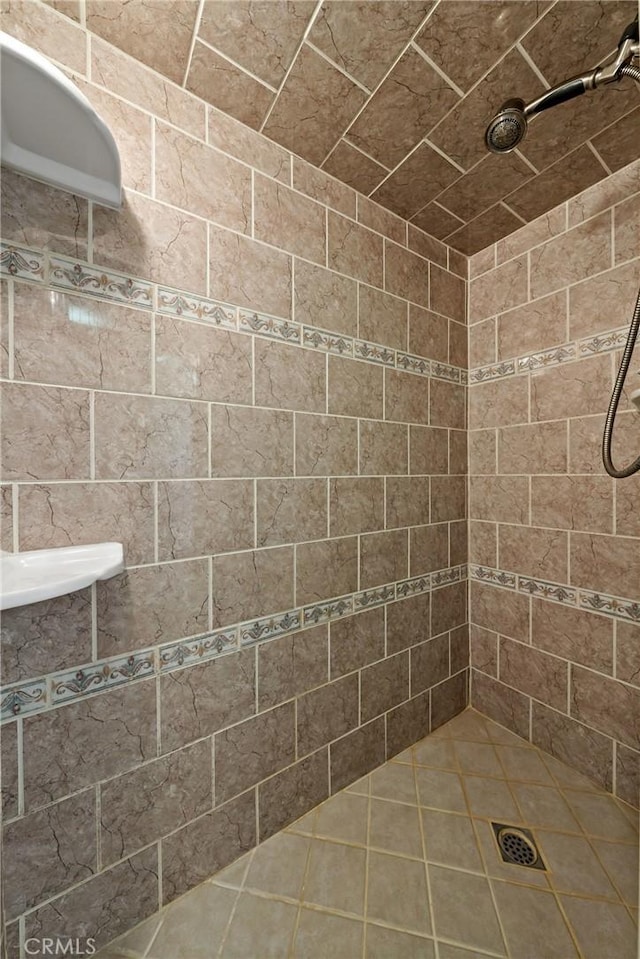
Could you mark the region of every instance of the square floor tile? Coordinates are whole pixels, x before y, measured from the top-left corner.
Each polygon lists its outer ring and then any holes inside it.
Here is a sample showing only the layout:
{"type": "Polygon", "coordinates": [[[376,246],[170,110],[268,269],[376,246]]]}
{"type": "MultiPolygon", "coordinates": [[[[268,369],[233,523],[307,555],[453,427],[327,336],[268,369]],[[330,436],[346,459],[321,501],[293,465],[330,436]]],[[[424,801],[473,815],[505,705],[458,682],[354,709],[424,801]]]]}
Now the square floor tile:
{"type": "Polygon", "coordinates": [[[446,730],[449,737],[456,740],[466,740],[476,742],[489,742],[489,736],[484,717],[473,709],[466,709],[451,720],[442,728],[446,730]]]}
{"type": "Polygon", "coordinates": [[[561,895],[560,900],[570,922],[584,959],[636,959],[637,930],[628,913],[622,905],[570,897],[561,895]]]}
{"type": "Polygon", "coordinates": [[[478,777],[466,776],[463,781],[469,805],[469,809],[472,815],[493,820],[499,820],[506,823],[520,823],[521,817],[512,795],[506,782],[478,777]]]}
{"type": "Polygon", "coordinates": [[[592,845],[596,853],[616,888],[627,904],[635,908],[638,904],[638,846],[610,842],[594,838],[592,845]]]}
{"type": "Polygon", "coordinates": [[[511,782],[521,781],[551,785],[555,785],[550,773],[534,747],[498,745],[496,750],[507,777],[511,782]]]}
{"type": "Polygon", "coordinates": [[[299,899],[305,874],[311,840],[305,837],[287,833],[281,833],[271,838],[256,849],[245,880],[245,889],[252,889],[292,899],[299,899]]]}
{"type": "Polygon", "coordinates": [[[399,927],[405,930],[430,934],[431,930],[425,868],[424,863],[372,851],[369,857],[367,910],[367,919],[399,927]]]}
{"type": "Polygon", "coordinates": [[[467,805],[462,787],[461,778],[455,773],[439,770],[429,769],[416,767],[415,772],[420,805],[447,811],[468,812],[467,805]]]}
{"type": "Polygon", "coordinates": [[[493,888],[498,911],[511,955],[523,959],[577,959],[578,955],[569,931],[553,894],[544,891],[504,882],[494,881],[493,888]]]}
{"type": "Polygon", "coordinates": [[[457,771],[457,762],[453,743],[445,739],[438,740],[428,737],[412,747],[414,764],[428,767],[453,771],[457,771]]]}
{"type": "Polygon", "coordinates": [[[504,945],[488,882],[484,876],[476,876],[438,866],[429,865],[429,874],[434,912],[435,933],[438,938],[442,937],[467,945],[504,955],[504,945]]]}
{"type": "Polygon", "coordinates": [[[365,959],[434,959],[435,955],[434,942],[430,939],[421,937],[389,928],[368,923],[366,927],[366,936],[365,959]]]}
{"type": "Polygon", "coordinates": [[[384,800],[372,799],[370,814],[369,845],[387,851],[402,854],[416,858],[423,859],[423,848],[419,812],[417,807],[384,800]]]}
{"type": "Polygon", "coordinates": [[[253,857],[255,850],[252,850],[214,875],[209,881],[218,884],[231,886],[234,888],[240,888],[244,881],[248,867],[253,857]]]}
{"type": "Polygon", "coordinates": [[[564,789],[564,795],[575,816],[588,835],[609,840],[637,843],[638,839],[637,830],[617,804],[615,797],[603,794],[582,792],[569,789],[564,789]]]}
{"type": "Polygon", "coordinates": [[[367,841],[367,822],[369,797],[343,792],[337,794],[325,802],[318,808],[315,824],[315,834],[320,837],[326,837],[357,844],[366,845],[367,841]]]}
{"type": "Polygon", "coordinates": [[[536,834],[542,856],[547,866],[549,880],[556,890],[577,895],[590,895],[613,899],[619,898],[588,841],[582,837],[538,830],[536,834]]]}
{"type": "Polygon", "coordinates": [[[314,839],[312,845],[302,900],[332,909],[362,915],[364,908],[366,853],[364,849],[328,841],[314,839]]]}
{"type": "Polygon", "coordinates": [[[150,959],[175,959],[188,942],[190,959],[210,959],[211,954],[218,949],[222,941],[234,906],[239,896],[238,891],[208,883],[203,883],[193,889],[162,911],[163,920],[161,927],[148,952],[150,959]]]}
{"type": "MultiPolygon", "coordinates": [[[[298,906],[269,898],[262,898],[243,891],[240,896],[223,945],[222,952],[223,959],[246,959],[251,956],[260,956],[260,959],[281,959],[289,953],[298,911],[298,906]]],[[[170,959],[176,959],[175,952],[170,959]]]]}
{"type": "Polygon", "coordinates": [[[414,768],[405,765],[388,763],[370,774],[370,788],[371,796],[409,803],[416,805],[417,801],[414,768]]]}
{"type": "Polygon", "coordinates": [[[515,783],[511,782],[511,788],[512,792],[521,810],[523,822],[532,827],[543,827],[560,831],[574,832],[579,833],[581,830],[575,818],[572,814],[560,791],[554,787],[544,785],[515,783]]]}
{"type": "Polygon", "coordinates": [[[482,873],[484,869],[471,819],[465,816],[423,808],[422,813],[427,861],[482,873]]]}
{"type": "Polygon", "coordinates": [[[505,779],[505,774],[493,745],[486,743],[456,742],[454,746],[461,773],[464,774],[473,774],[501,779],[505,779]]]}
{"type": "Polygon", "coordinates": [[[299,921],[293,949],[293,959],[326,959],[330,956],[336,959],[352,959],[361,955],[364,930],[364,922],[313,910],[304,907],[300,913],[299,921]]]}

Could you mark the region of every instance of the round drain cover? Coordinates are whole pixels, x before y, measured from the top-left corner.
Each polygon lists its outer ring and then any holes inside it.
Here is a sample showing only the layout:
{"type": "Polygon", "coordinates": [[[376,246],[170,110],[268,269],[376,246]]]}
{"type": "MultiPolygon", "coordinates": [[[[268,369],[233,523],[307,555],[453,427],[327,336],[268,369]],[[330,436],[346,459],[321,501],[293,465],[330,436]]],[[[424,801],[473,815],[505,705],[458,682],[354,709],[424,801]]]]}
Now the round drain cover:
{"type": "Polygon", "coordinates": [[[538,854],[534,845],[526,835],[517,829],[509,828],[503,828],[498,832],[497,837],[499,845],[503,853],[511,862],[527,866],[531,866],[538,860],[538,854]]]}

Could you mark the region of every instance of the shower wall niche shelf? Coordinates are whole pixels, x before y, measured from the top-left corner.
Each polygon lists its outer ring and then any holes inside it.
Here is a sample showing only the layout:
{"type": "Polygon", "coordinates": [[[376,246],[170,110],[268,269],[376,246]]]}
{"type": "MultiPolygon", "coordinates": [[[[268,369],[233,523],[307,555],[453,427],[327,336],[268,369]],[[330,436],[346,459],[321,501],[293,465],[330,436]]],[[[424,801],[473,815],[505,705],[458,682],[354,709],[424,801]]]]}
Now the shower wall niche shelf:
{"type": "Polygon", "coordinates": [[[25,175],[114,209],[121,208],[121,167],[118,149],[112,133],[86,97],[63,72],[30,47],[0,31],[1,108],[0,158],[3,165],[25,175]]]}
{"type": "Polygon", "coordinates": [[[112,542],[106,543],[14,553],[0,552],[0,609],[5,610],[61,596],[84,588],[99,580],[109,579],[124,570],[123,544],[112,542]]]}

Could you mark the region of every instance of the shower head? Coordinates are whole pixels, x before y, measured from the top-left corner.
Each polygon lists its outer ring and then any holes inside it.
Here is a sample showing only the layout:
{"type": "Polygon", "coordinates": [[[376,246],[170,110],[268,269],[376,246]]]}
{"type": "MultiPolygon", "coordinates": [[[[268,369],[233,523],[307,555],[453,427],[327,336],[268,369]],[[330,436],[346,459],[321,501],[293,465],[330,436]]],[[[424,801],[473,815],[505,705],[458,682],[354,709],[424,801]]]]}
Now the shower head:
{"type": "Polygon", "coordinates": [[[485,143],[490,151],[499,154],[510,152],[524,139],[527,131],[527,121],[524,101],[520,99],[510,99],[504,103],[496,116],[490,121],[485,134],[485,143]]]}
{"type": "Polygon", "coordinates": [[[572,99],[603,85],[621,80],[623,76],[630,76],[640,83],[640,74],[637,67],[631,65],[632,58],[640,53],[638,26],[638,17],[625,28],[616,52],[609,62],[583,74],[571,78],[553,87],[536,99],[526,104],[522,99],[511,99],[505,102],[489,124],[485,133],[485,144],[491,152],[498,154],[508,153],[517,147],[525,137],[529,122],[543,111],[572,99]]]}

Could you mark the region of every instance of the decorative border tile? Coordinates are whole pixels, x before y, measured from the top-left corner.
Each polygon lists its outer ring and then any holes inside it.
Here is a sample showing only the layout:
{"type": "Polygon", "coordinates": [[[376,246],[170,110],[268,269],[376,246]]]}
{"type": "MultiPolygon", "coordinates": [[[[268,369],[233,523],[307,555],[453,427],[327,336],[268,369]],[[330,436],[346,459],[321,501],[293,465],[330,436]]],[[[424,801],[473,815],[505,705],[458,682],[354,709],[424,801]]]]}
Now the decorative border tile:
{"type": "Polygon", "coordinates": [[[628,335],[628,328],[623,328],[614,331],[593,337],[583,339],[578,342],[579,351],[581,355],[590,355],[605,352],[625,347],[628,335]]]}
{"type": "Polygon", "coordinates": [[[274,638],[299,629],[301,624],[301,611],[297,609],[273,616],[259,619],[239,625],[240,642],[243,647],[274,638]]]}
{"type": "Polygon", "coordinates": [[[425,575],[400,582],[396,586],[396,595],[399,599],[420,594],[429,591],[431,587],[431,577],[429,573],[425,575]]]}
{"type": "Polygon", "coordinates": [[[466,574],[466,566],[459,566],[436,571],[431,573],[431,584],[433,588],[458,582],[465,578],[466,574]]]}
{"type": "Polygon", "coordinates": [[[432,375],[439,379],[441,379],[457,383],[461,383],[461,369],[439,362],[432,361],[431,366],[432,375]]]}
{"type": "Polygon", "coordinates": [[[630,600],[602,594],[587,590],[579,589],[579,606],[588,609],[607,614],[636,623],[640,623],[640,603],[630,600]]]}
{"type": "Polygon", "coordinates": [[[350,337],[321,330],[313,327],[303,326],[303,345],[310,348],[347,356],[353,356],[353,341],[350,337]]]}
{"type": "Polygon", "coordinates": [[[159,286],[158,293],[157,312],[165,314],[207,322],[217,326],[232,330],[237,330],[236,308],[228,305],[204,298],[191,296],[184,293],[159,286]]]}
{"type": "Polygon", "coordinates": [[[410,372],[426,376],[431,375],[432,361],[428,360],[416,355],[398,352],[396,355],[396,364],[397,368],[410,372]]]}
{"type": "Polygon", "coordinates": [[[57,256],[50,256],[49,261],[50,265],[49,282],[57,288],[90,294],[107,300],[149,309],[153,308],[153,284],[111,271],[105,271],[100,268],[57,256]]]}
{"type": "Polygon", "coordinates": [[[576,350],[574,342],[560,347],[532,354],[518,359],[518,372],[527,372],[553,366],[576,358],[576,350]]]}
{"type": "Polygon", "coordinates": [[[301,329],[299,324],[286,320],[254,312],[239,310],[239,325],[240,329],[274,339],[290,343],[301,344],[301,329]]]}
{"type": "Polygon", "coordinates": [[[36,712],[40,712],[47,704],[47,691],[46,680],[42,679],[3,688],[0,698],[0,716],[3,720],[10,719],[36,712]]]}
{"type": "Polygon", "coordinates": [[[231,627],[167,645],[159,649],[159,667],[161,672],[211,659],[237,648],[238,644],[238,632],[237,627],[231,627]]]}
{"type": "Polygon", "coordinates": [[[0,273],[11,277],[39,281],[44,280],[46,265],[46,255],[23,247],[2,243],[0,247],[0,273]]]}
{"type": "Polygon", "coordinates": [[[351,594],[330,601],[312,605],[305,607],[303,611],[303,622],[305,626],[317,624],[350,615],[353,613],[354,606],[353,595],[351,594]]]}
{"type": "Polygon", "coordinates": [[[480,367],[470,371],[469,377],[470,383],[479,383],[515,374],[516,368],[515,360],[509,360],[496,364],[480,367]]]}
{"type": "Polygon", "coordinates": [[[356,610],[370,608],[377,605],[383,604],[395,599],[395,585],[386,585],[354,594],[354,607],[356,610]]]}
{"type": "Polygon", "coordinates": [[[577,601],[577,590],[566,586],[560,585],[550,582],[532,579],[528,577],[518,576],[518,591],[525,592],[531,595],[553,600],[565,604],[576,605],[577,601]]]}
{"type": "Polygon", "coordinates": [[[468,568],[470,577],[477,581],[493,583],[497,585],[516,590],[517,578],[515,574],[500,570],[481,566],[474,564],[470,564],[468,568]]]}
{"type": "Polygon", "coordinates": [[[77,670],[70,671],[54,676],[51,681],[51,705],[61,702],[66,702],[80,698],[90,693],[113,688],[138,679],[155,675],[155,659],[153,649],[89,666],[77,670]]]}
{"type": "Polygon", "coordinates": [[[363,340],[354,340],[354,354],[356,358],[360,358],[389,367],[395,367],[395,351],[383,346],[363,340]]]}

